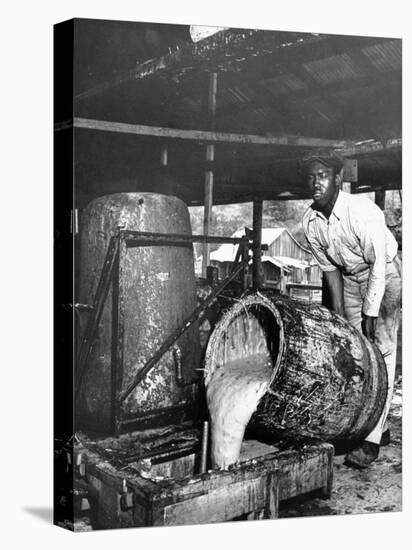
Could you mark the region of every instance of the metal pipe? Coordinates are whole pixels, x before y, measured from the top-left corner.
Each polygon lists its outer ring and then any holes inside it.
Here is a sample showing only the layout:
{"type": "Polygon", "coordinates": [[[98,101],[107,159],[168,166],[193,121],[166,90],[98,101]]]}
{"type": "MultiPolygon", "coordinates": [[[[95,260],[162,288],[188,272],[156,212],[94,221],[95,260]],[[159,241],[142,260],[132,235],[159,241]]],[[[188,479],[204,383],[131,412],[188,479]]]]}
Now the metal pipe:
{"type": "Polygon", "coordinates": [[[204,421],[203,423],[202,438],[201,454],[200,469],[200,473],[206,473],[207,463],[208,441],[209,422],[208,421],[204,421]]]}
{"type": "Polygon", "coordinates": [[[128,230],[121,230],[121,237],[125,240],[127,247],[136,246],[140,246],[146,242],[152,245],[158,241],[162,246],[165,242],[176,243],[174,242],[189,243],[199,242],[202,243],[227,244],[245,244],[247,245],[253,241],[253,235],[251,234],[250,238],[246,237],[236,238],[223,237],[219,236],[202,235],[172,234],[152,232],[144,232],[128,230]]]}

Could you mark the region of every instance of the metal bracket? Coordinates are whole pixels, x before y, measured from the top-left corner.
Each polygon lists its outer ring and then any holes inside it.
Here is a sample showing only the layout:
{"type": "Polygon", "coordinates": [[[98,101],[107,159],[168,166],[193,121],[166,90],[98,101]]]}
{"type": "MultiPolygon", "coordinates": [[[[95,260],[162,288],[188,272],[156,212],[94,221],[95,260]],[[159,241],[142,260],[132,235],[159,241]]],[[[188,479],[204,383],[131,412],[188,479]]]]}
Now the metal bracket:
{"type": "Polygon", "coordinates": [[[124,478],[122,486],[122,491],[120,494],[120,508],[122,512],[127,512],[135,508],[136,502],[136,496],[134,491],[128,491],[126,480],[124,478]]]}

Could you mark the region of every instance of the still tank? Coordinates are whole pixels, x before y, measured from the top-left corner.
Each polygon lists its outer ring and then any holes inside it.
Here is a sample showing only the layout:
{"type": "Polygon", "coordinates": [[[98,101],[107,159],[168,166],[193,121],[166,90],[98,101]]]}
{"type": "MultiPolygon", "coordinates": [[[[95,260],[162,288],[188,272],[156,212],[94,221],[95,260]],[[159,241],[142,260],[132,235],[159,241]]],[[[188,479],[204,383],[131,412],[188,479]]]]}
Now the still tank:
{"type": "MultiPolygon", "coordinates": [[[[184,321],[196,307],[196,291],[192,245],[142,246],[127,248],[122,244],[119,271],[119,302],[124,314],[123,367],[117,376],[116,393],[124,391],[147,361],[154,355],[165,339],[182,326],[184,321]]],[[[81,216],[80,235],[80,252],[79,299],[81,303],[92,304],[110,240],[119,228],[126,230],[172,234],[191,234],[190,218],[187,206],[176,197],[150,193],[119,193],[97,198],[87,206],[81,216]]],[[[150,427],[187,415],[195,403],[199,353],[199,325],[195,324],[180,337],[175,346],[164,355],[116,411],[123,423],[122,431],[145,422],[150,427]],[[182,377],[176,377],[178,360],[182,377]]],[[[113,412],[111,400],[112,287],[110,286],[98,330],[87,364],[87,370],[82,383],[78,409],[80,426],[101,432],[111,431],[113,412]]]]}

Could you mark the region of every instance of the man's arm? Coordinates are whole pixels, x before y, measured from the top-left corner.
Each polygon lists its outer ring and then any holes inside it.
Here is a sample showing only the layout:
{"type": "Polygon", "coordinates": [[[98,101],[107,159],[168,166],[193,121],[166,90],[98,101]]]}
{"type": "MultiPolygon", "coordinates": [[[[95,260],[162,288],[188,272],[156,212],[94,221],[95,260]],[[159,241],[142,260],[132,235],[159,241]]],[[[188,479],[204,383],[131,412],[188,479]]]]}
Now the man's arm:
{"type": "Polygon", "coordinates": [[[375,342],[375,333],[378,314],[385,289],[386,255],[386,227],[384,214],[377,206],[372,203],[369,207],[369,211],[364,211],[360,212],[356,211],[352,214],[352,222],[359,239],[360,244],[365,259],[370,265],[367,290],[362,309],[362,332],[371,342],[375,342]]]}
{"type": "Polygon", "coordinates": [[[335,269],[332,271],[324,271],[323,274],[326,280],[327,286],[329,290],[331,299],[332,306],[332,310],[344,317],[344,304],[343,283],[342,274],[339,269],[335,269]]]}
{"type": "Polygon", "coordinates": [[[361,322],[362,331],[366,338],[373,343],[375,342],[375,334],[377,321],[377,317],[373,317],[362,313],[362,324],[361,322]]]}
{"type": "Polygon", "coordinates": [[[343,279],[341,271],[334,265],[330,261],[326,255],[324,247],[322,247],[319,241],[311,232],[310,221],[309,222],[305,215],[302,224],[303,230],[310,249],[325,278],[331,299],[332,310],[344,317],[343,279]]]}
{"type": "MultiPolygon", "coordinates": [[[[343,286],[343,281],[341,271],[337,269],[333,271],[324,272],[325,279],[329,290],[332,304],[332,310],[344,317],[345,317],[344,309],[343,286]]],[[[377,319],[377,317],[369,316],[362,312],[362,332],[369,341],[374,342],[375,340],[375,334],[377,319]]]]}

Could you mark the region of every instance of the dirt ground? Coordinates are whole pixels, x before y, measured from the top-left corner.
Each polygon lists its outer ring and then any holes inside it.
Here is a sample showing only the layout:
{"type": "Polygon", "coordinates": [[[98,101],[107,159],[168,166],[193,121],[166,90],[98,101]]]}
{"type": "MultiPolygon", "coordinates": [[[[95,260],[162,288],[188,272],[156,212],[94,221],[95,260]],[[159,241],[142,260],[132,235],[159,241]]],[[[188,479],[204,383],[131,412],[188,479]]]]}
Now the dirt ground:
{"type": "MultiPolygon", "coordinates": [[[[391,440],[389,446],[381,447],[378,459],[368,468],[364,470],[358,470],[344,465],[344,454],[336,454],[334,460],[334,475],[332,493],[330,499],[311,498],[307,495],[288,502],[281,503],[279,517],[284,518],[368,513],[375,512],[402,511],[402,505],[402,378],[399,373],[396,378],[392,404],[389,417],[391,440]]],[[[88,531],[92,529],[88,516],[75,521],[75,531],[88,531]]]]}
{"type": "Polygon", "coordinates": [[[392,403],[389,418],[391,441],[389,445],[381,448],[378,459],[367,469],[359,470],[344,465],[344,454],[334,456],[334,474],[332,494],[330,499],[326,500],[318,499],[296,499],[292,502],[281,504],[280,517],[286,518],[292,517],[353,514],[389,511],[402,511],[402,434],[401,430],[402,418],[402,380],[399,374],[396,379],[392,403]]]}

